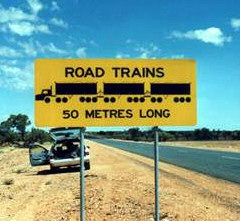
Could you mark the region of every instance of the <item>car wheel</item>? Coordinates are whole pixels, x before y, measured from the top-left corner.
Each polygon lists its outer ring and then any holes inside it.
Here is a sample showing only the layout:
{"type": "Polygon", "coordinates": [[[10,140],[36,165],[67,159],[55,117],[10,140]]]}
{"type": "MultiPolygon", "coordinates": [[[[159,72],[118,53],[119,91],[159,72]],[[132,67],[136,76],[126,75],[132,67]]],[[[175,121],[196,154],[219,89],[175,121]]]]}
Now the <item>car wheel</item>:
{"type": "Polygon", "coordinates": [[[85,170],[90,170],[90,162],[85,162],[84,164],[85,170]]]}
{"type": "Polygon", "coordinates": [[[53,167],[51,164],[50,167],[51,172],[53,172],[54,173],[58,171],[58,168],[57,167],[53,167]]]}

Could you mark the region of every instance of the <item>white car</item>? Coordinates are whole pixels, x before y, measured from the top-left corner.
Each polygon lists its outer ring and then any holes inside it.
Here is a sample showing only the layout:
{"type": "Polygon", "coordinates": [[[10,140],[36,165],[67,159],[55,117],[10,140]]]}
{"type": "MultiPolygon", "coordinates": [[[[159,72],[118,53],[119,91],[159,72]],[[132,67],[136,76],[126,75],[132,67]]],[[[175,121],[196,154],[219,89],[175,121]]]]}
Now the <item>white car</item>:
{"type": "MultiPolygon", "coordinates": [[[[69,128],[70,129],[62,128],[55,128],[50,131],[50,134],[54,141],[50,149],[42,145],[36,143],[30,146],[29,151],[30,162],[32,166],[50,165],[50,169],[54,171],[58,168],[63,167],[71,167],[80,165],[80,143],[79,134],[77,129],[69,128]]],[[[84,162],[85,170],[90,170],[90,161],[89,148],[84,143],[84,162]]]]}

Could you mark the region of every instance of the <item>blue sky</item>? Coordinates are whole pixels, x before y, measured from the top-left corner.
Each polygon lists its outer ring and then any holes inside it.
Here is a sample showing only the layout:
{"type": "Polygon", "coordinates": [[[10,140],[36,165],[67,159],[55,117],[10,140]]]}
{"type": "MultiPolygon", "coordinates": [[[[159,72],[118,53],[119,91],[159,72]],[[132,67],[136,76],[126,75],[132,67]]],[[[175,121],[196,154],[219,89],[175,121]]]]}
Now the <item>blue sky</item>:
{"type": "Polygon", "coordinates": [[[221,1],[213,0],[209,1],[203,0],[163,0],[152,0],[144,1],[136,0],[106,1],[86,0],[51,1],[43,0],[19,0],[11,1],[3,0],[0,4],[0,98],[1,102],[0,115],[0,121],[6,119],[10,114],[25,113],[33,120],[34,107],[33,98],[33,61],[38,58],[143,58],[170,58],[174,59],[183,58],[195,59],[197,63],[198,111],[198,125],[194,127],[173,127],[165,129],[192,129],[202,127],[207,127],[213,129],[224,129],[235,130],[240,129],[240,13],[240,1],[236,0],[221,1]]]}

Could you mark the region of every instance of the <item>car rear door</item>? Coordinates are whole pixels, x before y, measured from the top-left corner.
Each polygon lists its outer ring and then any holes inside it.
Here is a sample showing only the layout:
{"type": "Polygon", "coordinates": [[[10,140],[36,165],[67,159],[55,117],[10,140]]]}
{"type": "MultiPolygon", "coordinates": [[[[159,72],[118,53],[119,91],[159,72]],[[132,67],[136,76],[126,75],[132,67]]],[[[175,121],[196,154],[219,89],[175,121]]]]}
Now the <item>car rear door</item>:
{"type": "Polygon", "coordinates": [[[29,157],[31,165],[33,166],[48,165],[49,163],[49,151],[43,146],[39,144],[33,144],[29,149],[29,157]]]}

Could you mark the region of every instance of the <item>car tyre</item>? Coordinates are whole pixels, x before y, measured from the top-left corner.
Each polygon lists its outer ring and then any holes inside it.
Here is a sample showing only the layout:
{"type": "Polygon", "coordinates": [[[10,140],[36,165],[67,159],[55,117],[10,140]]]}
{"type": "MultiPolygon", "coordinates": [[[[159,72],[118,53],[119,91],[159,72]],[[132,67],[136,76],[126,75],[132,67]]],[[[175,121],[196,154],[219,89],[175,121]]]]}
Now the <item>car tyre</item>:
{"type": "Polygon", "coordinates": [[[50,165],[50,169],[52,173],[54,173],[58,171],[58,168],[56,167],[52,167],[54,166],[50,165]]]}
{"type": "Polygon", "coordinates": [[[84,164],[85,170],[90,170],[90,162],[85,162],[84,164]]]}

